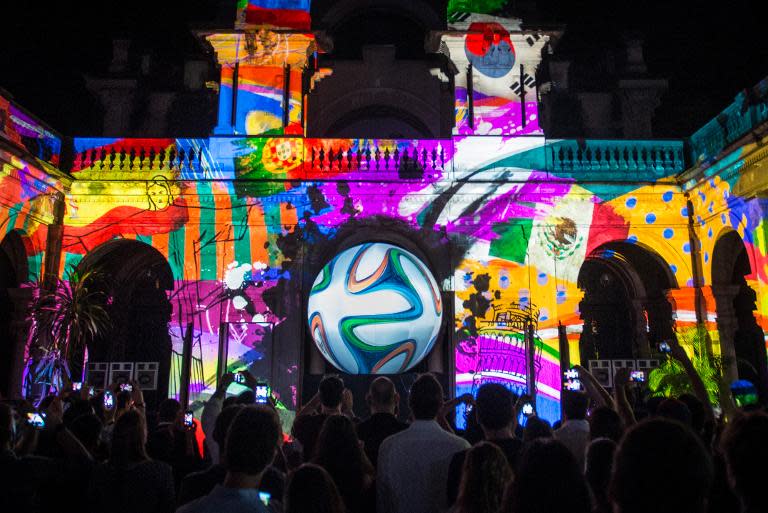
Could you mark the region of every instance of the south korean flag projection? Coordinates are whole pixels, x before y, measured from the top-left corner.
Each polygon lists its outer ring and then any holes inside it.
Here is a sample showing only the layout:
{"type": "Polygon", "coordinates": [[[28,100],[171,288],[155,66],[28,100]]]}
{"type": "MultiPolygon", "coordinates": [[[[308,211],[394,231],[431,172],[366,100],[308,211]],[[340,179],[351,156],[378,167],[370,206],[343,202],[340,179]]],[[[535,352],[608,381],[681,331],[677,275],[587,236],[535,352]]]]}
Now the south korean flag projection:
{"type": "Polygon", "coordinates": [[[412,368],[427,355],[434,345],[442,323],[443,307],[438,285],[424,263],[412,253],[395,245],[377,242],[355,246],[340,253],[319,272],[309,295],[307,317],[312,338],[323,356],[339,370],[352,374],[388,374],[404,372],[412,368]]]}

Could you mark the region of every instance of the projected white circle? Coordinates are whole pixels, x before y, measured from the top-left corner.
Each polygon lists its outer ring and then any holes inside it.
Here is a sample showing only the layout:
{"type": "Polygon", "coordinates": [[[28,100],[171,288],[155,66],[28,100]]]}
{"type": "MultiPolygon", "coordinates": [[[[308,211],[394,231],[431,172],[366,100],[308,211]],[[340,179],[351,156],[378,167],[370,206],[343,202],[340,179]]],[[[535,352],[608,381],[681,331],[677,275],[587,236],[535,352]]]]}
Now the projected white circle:
{"type": "Polygon", "coordinates": [[[325,358],[339,370],[353,374],[391,374],[407,371],[416,365],[432,348],[438,335],[442,318],[442,303],[437,283],[425,264],[409,251],[389,243],[367,243],[346,249],[331,260],[316,277],[309,296],[307,317],[311,334],[316,345],[325,358]]]}

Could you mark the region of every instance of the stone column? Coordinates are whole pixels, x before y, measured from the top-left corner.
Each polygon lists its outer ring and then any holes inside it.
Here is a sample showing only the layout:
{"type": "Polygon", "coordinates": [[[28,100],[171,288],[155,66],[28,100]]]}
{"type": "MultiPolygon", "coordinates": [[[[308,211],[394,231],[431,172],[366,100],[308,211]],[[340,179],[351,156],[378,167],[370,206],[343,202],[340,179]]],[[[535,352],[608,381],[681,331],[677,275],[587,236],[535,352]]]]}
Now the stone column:
{"type": "Polygon", "coordinates": [[[636,298],[632,300],[633,314],[635,318],[635,346],[632,350],[637,358],[650,358],[650,347],[646,328],[645,315],[647,299],[643,297],[641,298],[636,298]]]}
{"type": "Polygon", "coordinates": [[[22,397],[23,377],[23,372],[25,364],[26,347],[29,336],[29,323],[27,319],[28,308],[33,297],[31,288],[14,288],[7,289],[13,304],[13,317],[10,324],[13,349],[9,380],[9,399],[17,399],[22,397]]]}
{"type": "Polygon", "coordinates": [[[720,349],[724,362],[723,374],[727,384],[729,384],[738,379],[738,374],[734,341],[735,334],[738,329],[738,321],[734,307],[734,298],[739,292],[739,285],[722,285],[713,287],[713,294],[715,298],[717,326],[719,334],[719,339],[720,349]]]}

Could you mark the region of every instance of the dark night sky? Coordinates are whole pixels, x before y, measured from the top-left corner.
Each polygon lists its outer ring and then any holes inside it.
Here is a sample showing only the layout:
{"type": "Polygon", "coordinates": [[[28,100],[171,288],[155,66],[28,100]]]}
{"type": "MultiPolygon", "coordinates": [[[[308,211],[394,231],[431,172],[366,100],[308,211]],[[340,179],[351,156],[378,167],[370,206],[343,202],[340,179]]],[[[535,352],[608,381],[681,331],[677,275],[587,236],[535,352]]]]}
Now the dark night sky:
{"type": "MultiPolygon", "coordinates": [[[[127,33],[145,46],[170,55],[183,55],[196,49],[187,27],[214,26],[231,27],[234,11],[234,0],[219,2],[215,0],[126,0],[121,2],[82,0],[72,1],[1,2],[0,10],[0,86],[11,92],[20,103],[59,130],[69,135],[89,133],[94,101],[85,90],[82,73],[104,71],[111,57],[111,38],[127,33]]],[[[656,131],[659,136],[686,136],[730,102],[737,92],[754,84],[768,74],[768,38],[764,33],[764,23],[756,11],[757,1],[732,0],[714,9],[704,2],[665,0],[598,2],[538,0],[540,23],[568,25],[570,45],[587,50],[608,44],[625,30],[641,30],[646,36],[645,54],[651,75],[670,79],[670,88],[657,112],[656,131]]]]}

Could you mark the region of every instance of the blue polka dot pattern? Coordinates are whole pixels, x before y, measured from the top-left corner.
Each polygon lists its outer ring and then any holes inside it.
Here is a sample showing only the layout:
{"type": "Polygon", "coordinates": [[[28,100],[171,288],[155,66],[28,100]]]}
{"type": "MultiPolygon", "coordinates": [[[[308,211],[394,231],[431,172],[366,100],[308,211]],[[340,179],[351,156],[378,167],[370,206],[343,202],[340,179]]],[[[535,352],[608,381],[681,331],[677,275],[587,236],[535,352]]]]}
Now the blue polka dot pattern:
{"type": "Polygon", "coordinates": [[[663,237],[666,239],[671,239],[674,235],[674,230],[671,228],[666,228],[663,232],[663,237]]]}
{"type": "Polygon", "coordinates": [[[648,213],[646,216],[645,220],[647,224],[653,224],[656,220],[656,215],[653,213],[648,213]]]}

